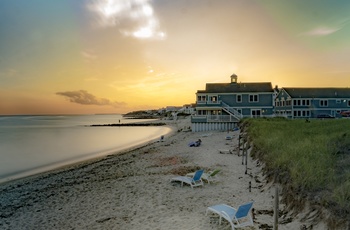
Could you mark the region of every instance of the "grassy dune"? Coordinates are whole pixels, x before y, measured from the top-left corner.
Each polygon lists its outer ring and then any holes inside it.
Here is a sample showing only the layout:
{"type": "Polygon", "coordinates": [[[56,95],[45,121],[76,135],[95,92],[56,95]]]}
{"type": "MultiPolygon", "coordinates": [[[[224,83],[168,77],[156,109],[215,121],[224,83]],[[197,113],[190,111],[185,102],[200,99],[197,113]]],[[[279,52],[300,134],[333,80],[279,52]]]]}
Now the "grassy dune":
{"type": "Polygon", "coordinates": [[[272,119],[248,119],[243,121],[243,126],[254,145],[253,152],[253,156],[263,161],[266,165],[266,171],[273,175],[278,182],[287,185],[292,191],[292,196],[297,199],[296,195],[303,198],[307,197],[313,202],[329,209],[333,214],[349,220],[350,218],[350,119],[318,120],[312,120],[309,123],[304,120],[290,120],[278,118],[272,119]]]}

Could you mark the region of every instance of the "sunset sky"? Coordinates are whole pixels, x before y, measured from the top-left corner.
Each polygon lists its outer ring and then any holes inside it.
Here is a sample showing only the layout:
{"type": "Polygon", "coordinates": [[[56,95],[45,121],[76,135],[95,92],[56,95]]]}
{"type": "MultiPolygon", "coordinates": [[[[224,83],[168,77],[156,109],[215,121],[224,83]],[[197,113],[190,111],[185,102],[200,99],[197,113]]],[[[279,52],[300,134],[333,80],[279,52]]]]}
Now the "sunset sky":
{"type": "Polygon", "coordinates": [[[0,0],[0,115],[15,114],[62,114],[123,113],[136,110],[150,109],[194,103],[196,90],[205,89],[205,83],[228,82],[233,73],[238,74],[238,82],[269,82],[280,87],[350,87],[350,0],[160,0],[0,0]]]}

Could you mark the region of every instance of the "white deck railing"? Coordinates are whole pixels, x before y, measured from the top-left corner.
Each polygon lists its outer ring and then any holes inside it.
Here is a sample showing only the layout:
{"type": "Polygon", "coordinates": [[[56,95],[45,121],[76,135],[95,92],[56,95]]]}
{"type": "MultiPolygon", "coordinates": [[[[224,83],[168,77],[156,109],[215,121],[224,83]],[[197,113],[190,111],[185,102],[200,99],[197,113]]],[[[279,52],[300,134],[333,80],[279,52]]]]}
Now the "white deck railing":
{"type": "Polygon", "coordinates": [[[193,121],[198,120],[196,119],[203,121],[205,120],[205,122],[238,122],[239,120],[230,115],[193,115],[192,118],[193,121]]]}

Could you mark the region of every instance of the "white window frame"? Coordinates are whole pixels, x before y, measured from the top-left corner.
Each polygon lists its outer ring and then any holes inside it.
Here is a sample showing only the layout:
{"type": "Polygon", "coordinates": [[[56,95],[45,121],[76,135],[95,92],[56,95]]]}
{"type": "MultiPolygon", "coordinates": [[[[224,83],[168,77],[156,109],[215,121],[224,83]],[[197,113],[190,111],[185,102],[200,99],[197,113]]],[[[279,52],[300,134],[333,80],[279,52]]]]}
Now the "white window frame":
{"type": "Polygon", "coordinates": [[[236,102],[238,103],[242,103],[242,98],[243,100],[242,95],[243,94],[237,94],[236,97],[236,102]],[[237,99],[240,97],[240,100],[237,99]]]}
{"type": "Polygon", "coordinates": [[[249,102],[252,103],[252,102],[255,103],[259,102],[259,94],[249,94],[249,102]],[[253,100],[251,100],[251,97],[253,97],[253,100]]]}
{"type": "Polygon", "coordinates": [[[319,106],[322,107],[328,107],[328,100],[326,99],[321,99],[319,102],[319,106]]]}
{"type": "Polygon", "coordinates": [[[204,95],[198,95],[197,98],[197,102],[200,103],[205,103],[206,101],[206,96],[204,95]]]}
{"type": "Polygon", "coordinates": [[[261,109],[251,109],[251,117],[261,117],[262,113],[261,109]],[[253,115],[253,112],[257,112],[260,114],[258,115],[253,115]]]}
{"type": "Polygon", "coordinates": [[[212,103],[218,103],[218,96],[216,95],[212,96],[209,96],[209,102],[212,103]],[[213,100],[214,99],[216,100],[213,100]]]}

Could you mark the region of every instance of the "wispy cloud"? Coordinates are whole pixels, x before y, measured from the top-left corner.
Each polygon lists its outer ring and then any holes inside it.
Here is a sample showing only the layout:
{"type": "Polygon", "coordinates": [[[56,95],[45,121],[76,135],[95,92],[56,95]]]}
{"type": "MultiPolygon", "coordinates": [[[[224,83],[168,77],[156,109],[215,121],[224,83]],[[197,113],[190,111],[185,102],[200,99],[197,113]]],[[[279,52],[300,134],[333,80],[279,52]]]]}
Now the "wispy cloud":
{"type": "Polygon", "coordinates": [[[313,29],[304,33],[302,33],[302,35],[313,36],[326,36],[334,33],[343,28],[341,27],[333,27],[335,28],[327,27],[317,27],[313,29]]]}
{"type": "Polygon", "coordinates": [[[87,51],[82,51],[81,54],[87,61],[89,61],[97,59],[97,56],[91,52],[87,51]]]}
{"type": "Polygon", "coordinates": [[[8,69],[7,69],[1,72],[0,73],[0,78],[1,76],[4,77],[12,77],[14,76],[19,72],[15,69],[10,69],[12,68],[8,69]]]}
{"type": "Polygon", "coordinates": [[[134,91],[146,93],[148,95],[157,95],[165,91],[169,92],[170,91],[178,91],[178,86],[185,84],[187,80],[180,77],[175,73],[168,73],[148,72],[144,78],[140,79],[136,82],[135,81],[125,82],[121,83],[120,80],[114,82],[110,84],[110,88],[111,87],[121,92],[125,91],[129,92],[134,91]]]}
{"type": "Polygon", "coordinates": [[[80,90],[78,91],[72,91],[58,92],[55,94],[60,95],[66,97],[70,102],[85,105],[91,105],[108,106],[112,106],[118,108],[127,106],[125,102],[110,101],[109,99],[102,98],[98,98],[85,90],[80,90]]]}
{"type": "Polygon", "coordinates": [[[91,11],[97,13],[100,18],[100,22],[102,26],[118,27],[119,31],[124,35],[140,39],[165,39],[166,35],[160,28],[159,21],[155,14],[152,6],[149,0],[92,0],[88,7],[91,11]]]}

